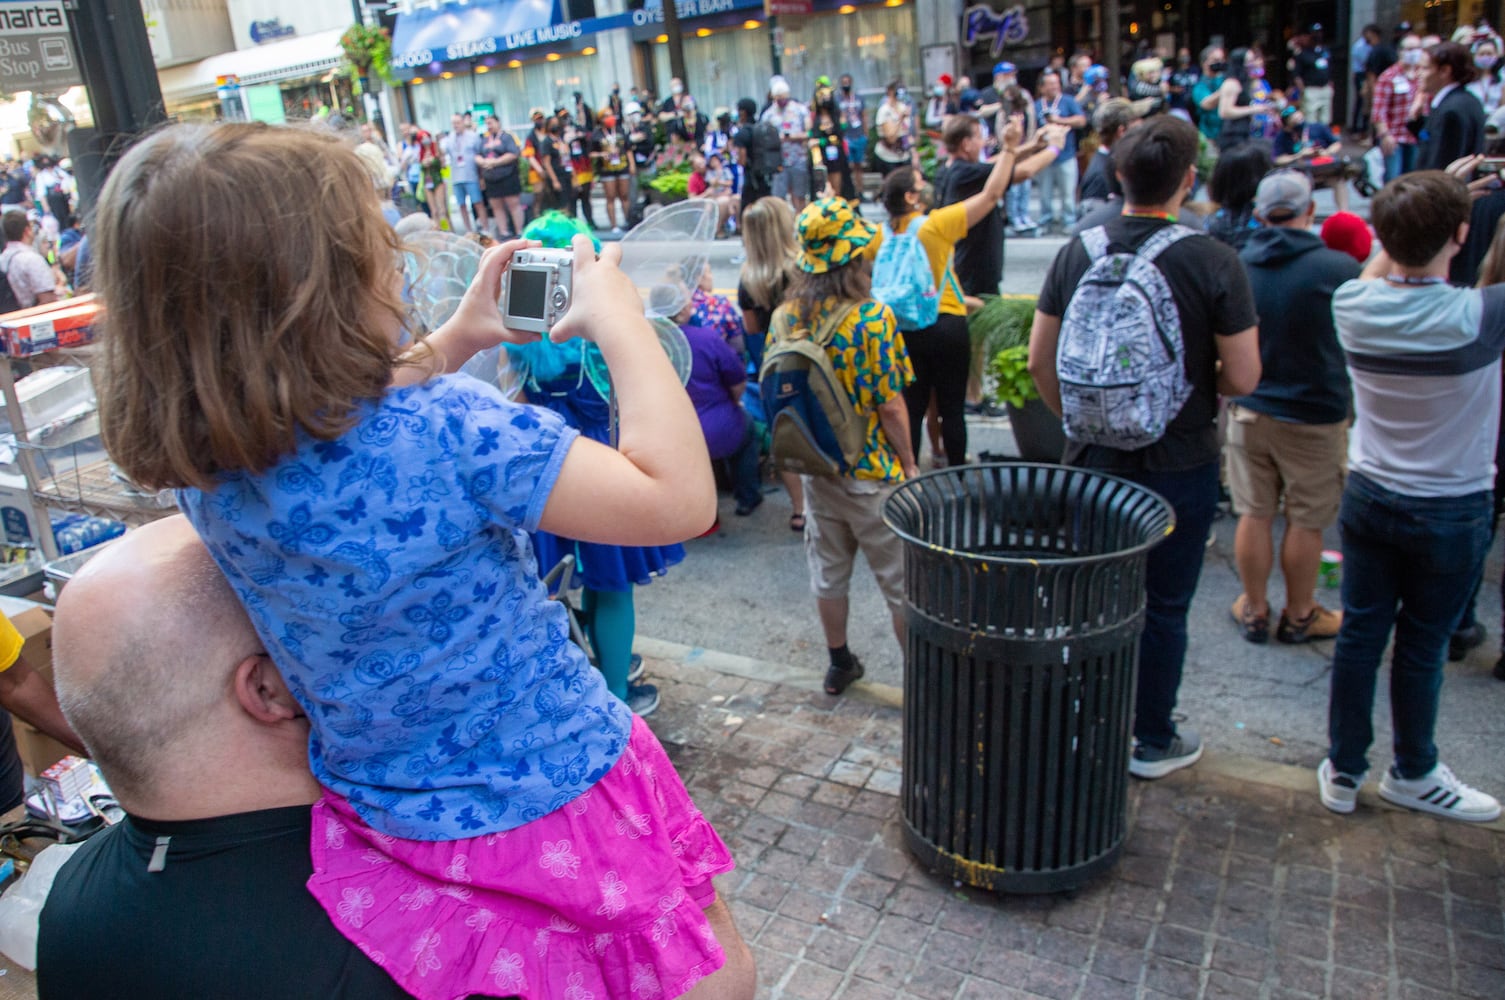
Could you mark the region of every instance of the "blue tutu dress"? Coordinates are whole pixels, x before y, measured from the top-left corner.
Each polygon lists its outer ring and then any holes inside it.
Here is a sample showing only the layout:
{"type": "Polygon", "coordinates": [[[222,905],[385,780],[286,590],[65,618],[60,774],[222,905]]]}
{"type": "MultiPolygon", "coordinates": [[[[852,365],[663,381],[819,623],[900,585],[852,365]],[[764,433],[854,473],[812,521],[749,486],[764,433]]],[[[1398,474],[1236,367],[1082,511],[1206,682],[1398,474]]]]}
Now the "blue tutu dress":
{"type": "MultiPolygon", "coordinates": [[[[522,371],[528,401],[553,411],[586,437],[610,446],[610,405],[584,373],[579,342],[573,340],[560,345],[544,342],[508,348],[511,363],[522,371]]],[[[567,554],[577,557],[577,573],[586,588],[598,591],[620,592],[648,582],[685,558],[683,545],[638,547],[582,542],[539,530],[532,537],[541,575],[547,573],[567,554]]]]}

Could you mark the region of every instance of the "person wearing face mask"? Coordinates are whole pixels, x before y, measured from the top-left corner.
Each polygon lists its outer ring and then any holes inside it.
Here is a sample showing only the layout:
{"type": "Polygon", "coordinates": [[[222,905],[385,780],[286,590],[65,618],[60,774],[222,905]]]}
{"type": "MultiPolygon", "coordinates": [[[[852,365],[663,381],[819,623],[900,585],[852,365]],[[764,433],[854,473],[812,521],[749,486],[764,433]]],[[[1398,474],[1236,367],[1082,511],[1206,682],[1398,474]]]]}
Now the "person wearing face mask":
{"type": "Polygon", "coordinates": [[[1467,87],[1480,102],[1487,117],[1501,106],[1502,92],[1501,70],[1498,44],[1491,38],[1486,38],[1475,43],[1472,48],[1474,65],[1479,74],[1467,87]]]}
{"type": "Polygon", "coordinates": [[[1183,47],[1178,52],[1175,65],[1170,74],[1167,89],[1167,103],[1171,112],[1188,121],[1195,121],[1195,113],[1193,105],[1193,91],[1200,78],[1200,72],[1192,62],[1190,50],[1183,47]]]}
{"type": "Polygon", "coordinates": [[[873,163],[885,179],[902,165],[916,163],[917,159],[913,146],[910,110],[906,100],[907,92],[901,83],[894,81],[887,86],[884,100],[880,105],[876,114],[875,123],[878,134],[878,142],[874,149],[873,163]]]}
{"type": "Polygon", "coordinates": [[[780,132],[782,165],[783,169],[773,177],[773,196],[786,197],[797,213],[809,201],[811,176],[807,142],[811,127],[811,115],[807,106],[791,99],[790,84],[781,76],[774,76],[770,85],[771,104],[763,113],[760,120],[773,125],[780,132]]]}
{"type": "Polygon", "coordinates": [[[1327,248],[1312,228],[1317,210],[1308,176],[1293,170],[1277,170],[1259,182],[1253,209],[1259,223],[1240,255],[1252,289],[1259,322],[1260,380],[1252,393],[1230,400],[1225,455],[1234,510],[1239,518],[1235,539],[1235,562],[1243,588],[1231,611],[1244,640],[1258,644],[1268,641],[1272,608],[1267,599],[1267,585],[1274,566],[1273,520],[1282,510],[1286,524],[1279,557],[1287,598],[1274,635],[1279,642],[1296,643],[1335,637],[1342,621],[1341,613],[1324,608],[1314,599],[1324,533],[1336,520],[1343,487],[1348,414],[1352,404],[1348,373],[1332,320],[1332,298],[1339,286],[1360,276],[1361,265],[1347,254],[1327,248]]]}
{"type": "Polygon", "coordinates": [[[1204,138],[1213,143],[1217,142],[1221,133],[1222,121],[1218,113],[1221,89],[1226,79],[1228,64],[1226,54],[1222,47],[1213,45],[1203,49],[1200,57],[1201,74],[1191,91],[1191,102],[1197,127],[1204,138]]]}
{"type": "Polygon", "coordinates": [[[663,101],[659,109],[659,120],[667,124],[679,117],[682,113],[685,101],[690,98],[682,80],[677,77],[673,77],[670,84],[670,96],[663,101]]]}
{"type": "Polygon", "coordinates": [[[1307,121],[1303,112],[1295,106],[1288,106],[1282,112],[1283,126],[1273,145],[1274,162],[1276,166],[1297,169],[1310,176],[1314,185],[1329,188],[1332,192],[1338,211],[1348,211],[1348,177],[1345,165],[1338,161],[1341,156],[1342,144],[1327,126],[1319,122],[1307,121]]]}
{"type": "Polygon", "coordinates": [[[868,151],[867,119],[864,100],[854,89],[851,74],[842,74],[838,81],[839,85],[836,99],[841,131],[847,145],[854,186],[860,197],[863,191],[863,170],[867,161],[868,151]]]}
{"type": "Polygon", "coordinates": [[[956,113],[957,107],[954,95],[951,89],[952,77],[943,74],[932,87],[930,96],[927,101],[924,116],[924,123],[927,129],[940,129],[948,115],[956,113]]]}
{"type": "Polygon", "coordinates": [[[1371,115],[1376,139],[1385,158],[1385,179],[1387,183],[1413,169],[1418,139],[1407,126],[1412,105],[1420,88],[1419,80],[1422,57],[1422,44],[1419,36],[1409,33],[1399,42],[1399,59],[1379,74],[1372,89],[1371,115]]]}
{"type": "Polygon", "coordinates": [[[1423,51],[1420,76],[1421,90],[1427,101],[1419,109],[1413,105],[1410,129],[1419,139],[1416,160],[1416,170],[1441,170],[1461,157],[1475,155],[1483,151],[1485,116],[1481,102],[1467,88],[1474,78],[1475,70],[1469,50],[1458,43],[1441,42],[1423,51]]]}
{"type": "Polygon", "coordinates": [[[912,447],[918,455],[926,410],[934,393],[938,409],[947,465],[956,468],[967,461],[966,394],[971,358],[964,297],[954,269],[954,249],[971,229],[989,217],[1005,192],[1015,166],[1022,128],[1016,120],[1007,127],[1003,137],[1004,149],[992,165],[981,191],[958,203],[926,212],[933,195],[919,169],[907,165],[890,173],[883,183],[882,200],[890,219],[869,246],[868,254],[875,258],[884,240],[898,233],[915,233],[924,249],[939,296],[939,314],[935,322],[926,328],[904,331],[916,379],[904,391],[912,447]]]}
{"type": "Polygon", "coordinates": [[[1239,48],[1230,53],[1226,76],[1218,91],[1217,113],[1221,121],[1221,128],[1216,140],[1219,150],[1225,151],[1250,140],[1255,125],[1254,118],[1267,110],[1267,105],[1257,98],[1255,81],[1263,82],[1264,65],[1262,56],[1255,49],[1239,48]]]}

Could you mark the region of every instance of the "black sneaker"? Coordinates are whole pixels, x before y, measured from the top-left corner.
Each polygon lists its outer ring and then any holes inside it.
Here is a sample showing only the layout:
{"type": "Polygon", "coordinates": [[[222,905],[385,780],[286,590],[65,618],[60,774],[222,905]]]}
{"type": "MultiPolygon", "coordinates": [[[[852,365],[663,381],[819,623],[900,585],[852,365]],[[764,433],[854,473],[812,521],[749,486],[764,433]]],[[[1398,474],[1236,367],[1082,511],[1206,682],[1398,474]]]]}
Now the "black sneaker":
{"type": "Polygon", "coordinates": [[[656,686],[649,684],[629,685],[627,694],[626,703],[630,710],[635,714],[642,717],[646,717],[652,714],[660,704],[660,696],[656,686]]]}
{"type": "Polygon", "coordinates": [[[1194,764],[1202,756],[1203,746],[1199,736],[1195,731],[1187,729],[1177,734],[1170,746],[1163,749],[1151,748],[1136,741],[1130,758],[1129,771],[1134,777],[1150,780],[1157,779],[1194,764]]]}
{"type": "Polygon", "coordinates": [[[1487,629],[1480,623],[1476,622],[1471,625],[1463,627],[1453,632],[1449,639],[1448,650],[1448,661],[1453,662],[1463,661],[1471,650],[1483,644],[1487,635],[1487,629]]]}
{"type": "Polygon", "coordinates": [[[629,669],[626,680],[629,685],[635,684],[643,675],[645,671],[643,659],[641,655],[635,653],[631,655],[629,669]]]}

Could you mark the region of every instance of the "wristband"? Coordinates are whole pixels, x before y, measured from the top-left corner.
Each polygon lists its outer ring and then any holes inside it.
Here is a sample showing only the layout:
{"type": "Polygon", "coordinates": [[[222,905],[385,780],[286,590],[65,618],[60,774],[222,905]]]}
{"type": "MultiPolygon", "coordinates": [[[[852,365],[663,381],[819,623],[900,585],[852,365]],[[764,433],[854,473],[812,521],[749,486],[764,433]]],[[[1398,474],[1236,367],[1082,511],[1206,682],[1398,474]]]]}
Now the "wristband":
{"type": "Polygon", "coordinates": [[[1053,153],[1058,159],[1062,152],[1062,148],[1054,145],[1047,145],[1047,149],[1053,153]]]}

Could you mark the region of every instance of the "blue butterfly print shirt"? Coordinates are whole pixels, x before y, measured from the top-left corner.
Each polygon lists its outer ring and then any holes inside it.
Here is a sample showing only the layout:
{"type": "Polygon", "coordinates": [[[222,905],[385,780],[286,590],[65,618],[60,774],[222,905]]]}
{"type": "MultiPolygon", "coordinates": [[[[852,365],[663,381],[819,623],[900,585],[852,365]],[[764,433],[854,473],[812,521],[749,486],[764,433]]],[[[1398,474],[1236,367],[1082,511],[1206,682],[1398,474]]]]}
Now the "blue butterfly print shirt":
{"type": "Polygon", "coordinates": [[[570,639],[566,614],[540,583],[527,533],[534,531],[576,432],[548,410],[510,402],[485,383],[458,374],[395,390],[359,406],[355,426],[334,442],[302,438],[296,451],[262,474],[226,473],[212,492],[180,490],[178,501],[237,592],[263,642],[311,720],[311,770],[324,786],[346,797],[373,829],[415,840],[455,840],[512,829],[560,808],[602,778],[625,749],[632,717],[570,639]]]}

